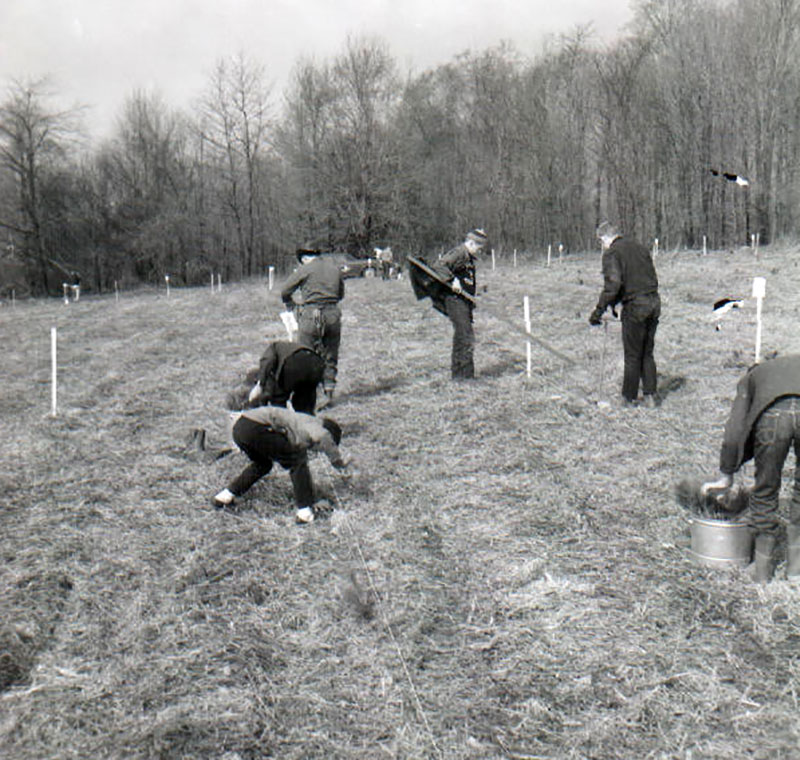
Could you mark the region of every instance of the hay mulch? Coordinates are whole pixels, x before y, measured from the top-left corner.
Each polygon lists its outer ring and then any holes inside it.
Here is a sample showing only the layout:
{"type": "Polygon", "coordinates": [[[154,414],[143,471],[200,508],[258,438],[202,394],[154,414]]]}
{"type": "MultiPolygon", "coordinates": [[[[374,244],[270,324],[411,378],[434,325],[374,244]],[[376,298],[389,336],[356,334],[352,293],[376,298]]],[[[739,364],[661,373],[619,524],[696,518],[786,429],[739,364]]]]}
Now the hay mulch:
{"type": "Polygon", "coordinates": [[[6,757],[429,758],[794,757],[798,750],[796,689],[800,610],[796,591],[780,576],[766,587],[753,584],[745,571],[713,571],[691,561],[686,510],[676,500],[675,483],[714,475],[723,422],[754,337],[754,312],[747,304],[715,330],[710,305],[729,289],[746,293],[753,276],[769,271],[764,346],[800,351],[793,323],[800,280],[793,249],[763,249],[759,261],[747,253],[661,253],[658,262],[664,310],[656,346],[665,401],[657,412],[621,408],[616,401],[622,366],[617,324],[595,331],[585,323],[600,287],[597,256],[572,256],[550,269],[537,264],[482,272],[488,287],[476,316],[478,379],[468,384],[448,380],[450,326],[401,281],[348,281],[338,403],[329,412],[344,428],[343,445],[356,462],[345,477],[317,457],[311,463],[319,495],[333,505],[313,526],[294,525],[289,478],[277,468],[231,510],[215,511],[208,500],[244,463],[241,453],[199,457],[195,429],[215,447],[228,446],[226,397],[258,359],[266,336],[277,337],[279,300],[262,281],[239,285],[213,296],[200,289],[82,300],[80,304],[24,303],[0,313],[0,333],[10,347],[4,370],[1,451],[14,468],[3,476],[0,654],[0,752],[6,757]],[[522,320],[522,296],[531,296],[534,333],[578,361],[571,366],[535,347],[532,377],[525,376],[525,346],[507,324],[522,320]],[[59,325],[61,391],[58,417],[48,416],[49,325],[59,325]]]}

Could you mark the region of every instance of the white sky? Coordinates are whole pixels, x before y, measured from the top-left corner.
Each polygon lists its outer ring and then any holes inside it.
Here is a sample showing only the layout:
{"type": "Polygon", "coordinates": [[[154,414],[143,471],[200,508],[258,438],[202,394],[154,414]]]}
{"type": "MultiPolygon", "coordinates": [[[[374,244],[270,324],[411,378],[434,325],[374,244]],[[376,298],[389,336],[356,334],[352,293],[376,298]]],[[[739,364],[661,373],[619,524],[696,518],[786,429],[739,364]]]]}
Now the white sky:
{"type": "Polygon", "coordinates": [[[614,40],[632,16],[627,0],[531,0],[0,0],[0,97],[11,78],[52,77],[62,105],[84,104],[91,106],[86,120],[94,136],[107,135],[120,111],[121,105],[135,88],[159,92],[171,107],[186,108],[203,89],[217,60],[241,52],[264,66],[276,92],[281,92],[294,65],[303,55],[324,61],[342,52],[347,36],[377,36],[385,40],[401,71],[419,71],[448,61],[471,46],[481,50],[509,39],[524,56],[537,54],[545,37],[571,32],[577,25],[592,23],[598,42],[614,40]]]}

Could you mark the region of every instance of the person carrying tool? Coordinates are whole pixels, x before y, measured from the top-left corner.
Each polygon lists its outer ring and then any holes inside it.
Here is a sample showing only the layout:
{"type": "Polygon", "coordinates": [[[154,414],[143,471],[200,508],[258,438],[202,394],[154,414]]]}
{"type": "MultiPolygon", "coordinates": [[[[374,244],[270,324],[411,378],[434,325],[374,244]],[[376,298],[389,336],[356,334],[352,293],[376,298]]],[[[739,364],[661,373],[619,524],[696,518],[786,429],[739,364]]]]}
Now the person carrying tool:
{"type": "Polygon", "coordinates": [[[654,342],[661,312],[657,275],[649,250],[638,242],[623,237],[615,226],[606,221],[598,226],[596,233],[601,244],[604,285],[596,306],[589,318],[590,325],[603,325],[603,315],[607,308],[622,303],[622,339],[624,354],[624,370],[622,388],[623,403],[627,406],[636,406],[641,381],[644,405],[651,408],[658,405],[656,363],[654,357],[654,342]]]}
{"type": "Polygon", "coordinates": [[[301,266],[286,279],[281,291],[281,298],[287,310],[292,311],[296,305],[293,299],[293,293],[300,288],[301,301],[298,307],[298,342],[316,351],[324,359],[323,386],[325,398],[321,407],[332,405],[337,379],[338,359],[341,336],[341,311],[339,303],[345,296],[344,278],[338,265],[329,257],[323,256],[320,248],[314,245],[308,245],[298,249],[296,254],[301,266]]]}
{"type": "Polygon", "coordinates": [[[448,316],[453,326],[453,338],[451,356],[451,375],[453,379],[471,379],[475,377],[474,364],[474,344],[473,313],[476,289],[476,256],[487,247],[488,237],[484,229],[474,229],[466,235],[464,242],[447,252],[432,267],[450,286],[448,290],[443,290],[431,297],[435,308],[448,316]]]}
{"type": "Polygon", "coordinates": [[[720,478],[701,486],[701,494],[732,488],[734,474],[749,459],[755,460],[755,481],[750,496],[751,521],[755,529],[755,579],[761,582],[768,582],[774,574],[774,551],[779,530],[777,515],[783,467],[790,448],[794,447],[795,457],[794,483],[787,529],[787,578],[800,578],[800,355],[795,354],[776,357],[750,367],[738,382],[735,398],[725,426],[720,455],[720,478]]]}

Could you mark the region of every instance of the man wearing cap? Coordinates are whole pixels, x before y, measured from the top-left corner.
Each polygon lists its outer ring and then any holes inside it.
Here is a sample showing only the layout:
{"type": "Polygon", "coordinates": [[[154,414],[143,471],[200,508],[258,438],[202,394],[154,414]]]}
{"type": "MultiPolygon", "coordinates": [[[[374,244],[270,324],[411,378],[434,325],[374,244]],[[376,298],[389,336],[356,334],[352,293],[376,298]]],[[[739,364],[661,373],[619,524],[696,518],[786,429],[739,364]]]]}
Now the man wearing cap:
{"type": "Polygon", "coordinates": [[[286,309],[291,311],[294,307],[293,293],[300,288],[301,299],[298,309],[298,342],[315,350],[324,359],[323,386],[326,407],[332,403],[337,379],[338,357],[341,335],[341,312],[339,304],[345,293],[343,274],[335,261],[324,255],[317,246],[305,246],[297,250],[297,257],[301,266],[287,278],[281,291],[281,297],[286,309]]]}
{"type": "Polygon", "coordinates": [[[486,232],[481,229],[474,229],[468,233],[463,243],[450,250],[434,265],[434,269],[449,283],[451,289],[438,298],[433,299],[434,307],[448,316],[454,328],[451,358],[451,375],[453,379],[474,379],[474,342],[473,319],[474,298],[476,291],[476,256],[487,246],[488,238],[486,232]]]}
{"type": "Polygon", "coordinates": [[[657,374],[654,356],[654,344],[661,308],[656,271],[649,250],[639,243],[622,235],[615,226],[606,221],[600,224],[596,233],[601,245],[604,286],[596,306],[589,318],[590,325],[601,325],[604,312],[610,306],[613,310],[617,304],[622,303],[622,339],[624,354],[624,371],[622,387],[623,404],[630,406],[636,405],[641,381],[644,404],[650,408],[657,406],[657,374]]]}
{"type": "Polygon", "coordinates": [[[794,483],[787,528],[787,578],[800,578],[800,354],[777,357],[752,366],[739,380],[734,401],[725,428],[720,454],[720,479],[703,484],[701,493],[729,489],[733,483],[733,476],[747,460],[755,459],[754,485],[750,495],[751,521],[755,529],[755,579],[762,582],[770,581],[774,572],[774,551],[779,528],[777,516],[783,467],[790,449],[794,447],[795,459],[794,483]]]}

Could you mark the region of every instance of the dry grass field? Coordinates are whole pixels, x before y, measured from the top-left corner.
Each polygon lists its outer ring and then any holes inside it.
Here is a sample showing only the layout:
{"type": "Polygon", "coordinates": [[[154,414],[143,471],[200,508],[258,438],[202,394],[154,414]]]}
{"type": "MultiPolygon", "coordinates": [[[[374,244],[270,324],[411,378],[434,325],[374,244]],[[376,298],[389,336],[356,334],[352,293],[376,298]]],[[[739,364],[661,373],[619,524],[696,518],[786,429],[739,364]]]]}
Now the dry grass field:
{"type": "Polygon", "coordinates": [[[753,358],[756,307],[750,298],[715,331],[710,305],[720,296],[750,296],[753,276],[765,276],[764,349],[800,351],[800,250],[778,245],[759,252],[663,252],[657,258],[664,309],[655,352],[665,401],[658,410],[624,409],[617,402],[623,364],[618,324],[592,329],[586,321],[601,286],[598,254],[573,254],[548,268],[539,260],[483,262],[476,326],[476,381],[456,384],[449,380],[450,324],[403,281],[348,280],[337,405],[329,413],[344,426],[343,448],[355,457],[355,471],[345,478],[317,456],[311,464],[318,489],[336,508],[308,527],[294,524],[289,475],[277,469],[230,512],[214,511],[209,499],[245,461],[238,451],[217,460],[186,450],[190,430],[204,427],[211,442],[227,441],[226,395],[257,360],[265,339],[280,337],[279,298],[264,280],[222,288],[162,291],[82,299],[79,303],[23,302],[0,307],[0,453],[0,756],[9,759],[213,758],[220,760],[335,758],[593,758],[798,758],[799,754],[800,589],[782,578],[760,587],[743,571],[698,566],[689,553],[688,519],[672,492],[679,479],[715,476],[721,433],[738,378],[753,358]],[[571,366],[534,344],[532,376],[527,378],[521,325],[523,296],[531,297],[533,333],[576,360],[571,366]],[[50,415],[50,327],[58,327],[59,413],[50,415]]]}

